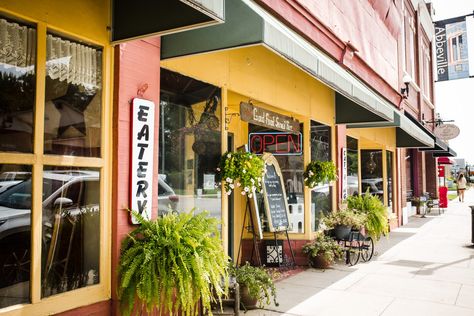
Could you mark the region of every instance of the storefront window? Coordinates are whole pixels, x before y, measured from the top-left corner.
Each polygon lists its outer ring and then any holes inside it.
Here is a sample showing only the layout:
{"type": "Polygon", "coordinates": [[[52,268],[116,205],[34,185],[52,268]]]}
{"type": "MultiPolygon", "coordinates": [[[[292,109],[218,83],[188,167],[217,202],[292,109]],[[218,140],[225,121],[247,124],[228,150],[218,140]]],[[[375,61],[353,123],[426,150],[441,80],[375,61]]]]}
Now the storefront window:
{"type": "Polygon", "coordinates": [[[46,167],[43,173],[42,258],[42,298],[52,295],[99,283],[100,233],[100,173],[98,169],[90,168],[55,167],[46,167]]]}
{"type": "Polygon", "coordinates": [[[358,172],[359,174],[358,153],[358,140],[354,138],[348,136],[346,139],[347,147],[347,182],[348,194],[349,196],[353,195],[357,195],[359,193],[358,172]]]}
{"type": "Polygon", "coordinates": [[[31,154],[33,147],[34,116],[35,92],[36,34],[36,29],[0,18],[0,151],[26,152],[31,154]]]}
{"type": "MultiPolygon", "coordinates": [[[[289,233],[304,233],[304,189],[303,174],[304,170],[303,149],[303,143],[302,134],[291,134],[268,129],[268,128],[252,124],[249,124],[249,135],[271,135],[275,136],[273,141],[262,146],[258,145],[258,139],[253,141],[254,145],[250,144],[250,150],[258,155],[264,152],[269,152],[273,154],[277,160],[281,170],[284,182],[288,204],[289,212],[289,233]],[[260,151],[255,149],[263,147],[260,151]]],[[[264,229],[269,229],[265,225],[265,219],[263,219],[264,229]]],[[[303,125],[300,123],[300,130],[303,130],[303,125]]],[[[259,208],[263,210],[263,205],[259,208]]],[[[265,136],[267,140],[269,136],[265,136]]],[[[264,218],[266,214],[262,214],[264,218]]]]}
{"type": "Polygon", "coordinates": [[[102,51],[97,49],[54,36],[48,34],[47,42],[46,81],[45,106],[44,153],[51,154],[93,157],[100,157],[101,137],[101,107],[102,101],[101,84],[102,51]]]}
{"type": "Polygon", "coordinates": [[[362,194],[369,193],[378,196],[382,202],[384,198],[383,177],[383,169],[382,150],[361,150],[361,186],[362,194]]]}
{"type": "MultiPolygon", "coordinates": [[[[326,161],[331,161],[331,128],[326,125],[312,121],[311,122],[311,160],[326,161]]],[[[312,224],[312,231],[318,230],[321,217],[328,214],[332,211],[332,185],[326,183],[316,186],[311,192],[311,215],[313,219],[312,224]]]]}
{"type": "Polygon", "coordinates": [[[161,79],[159,143],[159,180],[158,211],[160,215],[170,210],[189,211],[194,208],[196,212],[206,210],[210,212],[211,216],[221,219],[221,194],[217,169],[221,155],[221,126],[220,117],[221,113],[220,92],[219,88],[165,69],[161,69],[161,79]]]}
{"type": "Polygon", "coordinates": [[[388,202],[388,206],[393,212],[393,169],[392,165],[393,161],[393,154],[390,150],[386,152],[387,166],[387,178],[388,186],[387,184],[388,202]]]}
{"type": "Polygon", "coordinates": [[[31,187],[31,166],[0,164],[0,308],[15,304],[26,303],[29,301],[30,294],[30,277],[31,249],[30,245],[31,227],[30,223],[31,213],[31,187]]]}

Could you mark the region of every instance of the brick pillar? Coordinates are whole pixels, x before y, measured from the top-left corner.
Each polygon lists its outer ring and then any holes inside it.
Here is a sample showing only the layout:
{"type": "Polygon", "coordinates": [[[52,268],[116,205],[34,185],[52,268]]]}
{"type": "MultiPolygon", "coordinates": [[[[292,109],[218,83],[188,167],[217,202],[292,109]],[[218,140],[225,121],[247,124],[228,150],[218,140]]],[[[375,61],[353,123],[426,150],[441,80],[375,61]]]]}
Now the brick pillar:
{"type": "Polygon", "coordinates": [[[430,193],[430,196],[434,197],[437,196],[437,186],[438,182],[437,177],[437,171],[436,158],[430,153],[425,153],[426,176],[426,191],[430,193]]]}
{"type": "MultiPolygon", "coordinates": [[[[136,97],[138,89],[147,83],[148,87],[142,98],[153,101],[156,107],[155,120],[154,168],[153,173],[153,195],[158,196],[158,139],[160,76],[160,41],[158,37],[145,40],[137,40],[116,46],[115,51],[114,88],[114,109],[113,126],[114,130],[113,157],[113,175],[112,238],[111,269],[111,288],[112,302],[114,314],[118,314],[117,288],[118,280],[117,270],[119,259],[121,241],[124,237],[134,226],[129,224],[129,215],[126,210],[130,203],[129,188],[130,148],[130,137],[131,129],[130,118],[131,100],[136,97]]],[[[158,201],[156,197],[153,201],[152,210],[152,217],[157,215],[158,201]]]]}

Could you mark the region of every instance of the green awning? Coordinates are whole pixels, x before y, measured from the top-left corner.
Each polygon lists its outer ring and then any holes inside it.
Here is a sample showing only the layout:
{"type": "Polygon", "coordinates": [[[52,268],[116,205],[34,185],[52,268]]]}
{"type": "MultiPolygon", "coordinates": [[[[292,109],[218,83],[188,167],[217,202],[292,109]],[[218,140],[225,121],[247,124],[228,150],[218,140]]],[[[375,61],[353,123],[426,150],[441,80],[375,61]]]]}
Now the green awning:
{"type": "Polygon", "coordinates": [[[446,151],[444,151],[432,152],[434,158],[435,157],[456,157],[457,155],[457,153],[452,149],[448,147],[446,151]]]}
{"type": "Polygon", "coordinates": [[[440,152],[444,151],[444,152],[448,151],[448,144],[439,138],[433,135],[432,136],[434,139],[434,147],[432,148],[421,148],[418,150],[429,152],[440,152]]]}
{"type": "Polygon", "coordinates": [[[233,0],[226,2],[225,14],[226,22],[222,24],[181,33],[164,36],[161,43],[161,58],[166,59],[183,56],[248,46],[253,45],[262,45],[295,65],[313,77],[319,80],[338,92],[341,101],[336,103],[336,123],[346,124],[349,113],[357,110],[359,120],[351,123],[382,122],[393,122],[394,119],[392,105],[368,87],[352,74],[296,33],[251,0],[233,0]]]}
{"type": "Polygon", "coordinates": [[[135,0],[131,1],[127,0],[113,0],[112,5],[112,43],[119,43],[133,39],[155,35],[162,35],[220,23],[224,21],[224,0],[135,0]]]}

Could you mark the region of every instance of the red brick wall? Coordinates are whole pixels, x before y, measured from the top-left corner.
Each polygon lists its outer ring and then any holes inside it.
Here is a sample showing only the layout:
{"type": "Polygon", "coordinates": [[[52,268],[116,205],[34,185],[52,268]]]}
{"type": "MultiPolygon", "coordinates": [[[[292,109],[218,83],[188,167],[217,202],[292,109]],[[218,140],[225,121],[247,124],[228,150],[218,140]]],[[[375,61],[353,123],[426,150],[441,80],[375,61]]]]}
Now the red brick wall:
{"type": "Polygon", "coordinates": [[[111,300],[106,300],[108,301],[105,301],[79,308],[67,311],[62,313],[56,314],[58,316],[85,316],[83,315],[91,316],[101,316],[112,315],[111,304],[111,300]]]}
{"type": "MultiPolygon", "coordinates": [[[[119,45],[115,48],[114,93],[114,117],[113,121],[114,135],[113,153],[114,157],[113,166],[113,189],[112,232],[111,276],[112,282],[111,288],[113,311],[118,311],[117,292],[118,277],[117,272],[120,250],[120,245],[123,238],[133,227],[129,222],[129,215],[126,210],[129,205],[129,177],[130,121],[130,101],[137,96],[137,90],[145,84],[149,86],[143,95],[144,99],[152,100],[156,105],[155,121],[154,170],[153,195],[158,196],[158,139],[160,75],[160,41],[158,37],[145,40],[138,40],[119,45]]],[[[156,217],[158,199],[153,200],[152,214],[156,217]]]]}

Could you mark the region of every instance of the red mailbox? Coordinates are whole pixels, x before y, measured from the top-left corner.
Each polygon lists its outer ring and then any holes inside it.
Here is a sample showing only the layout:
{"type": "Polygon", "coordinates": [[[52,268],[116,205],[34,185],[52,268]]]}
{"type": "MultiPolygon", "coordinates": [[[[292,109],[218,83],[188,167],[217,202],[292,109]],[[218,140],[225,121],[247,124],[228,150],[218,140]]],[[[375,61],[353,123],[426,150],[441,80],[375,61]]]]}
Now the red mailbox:
{"type": "Polygon", "coordinates": [[[448,200],[447,196],[448,188],[444,186],[440,186],[439,189],[439,207],[442,208],[447,208],[448,206],[448,200]]]}

